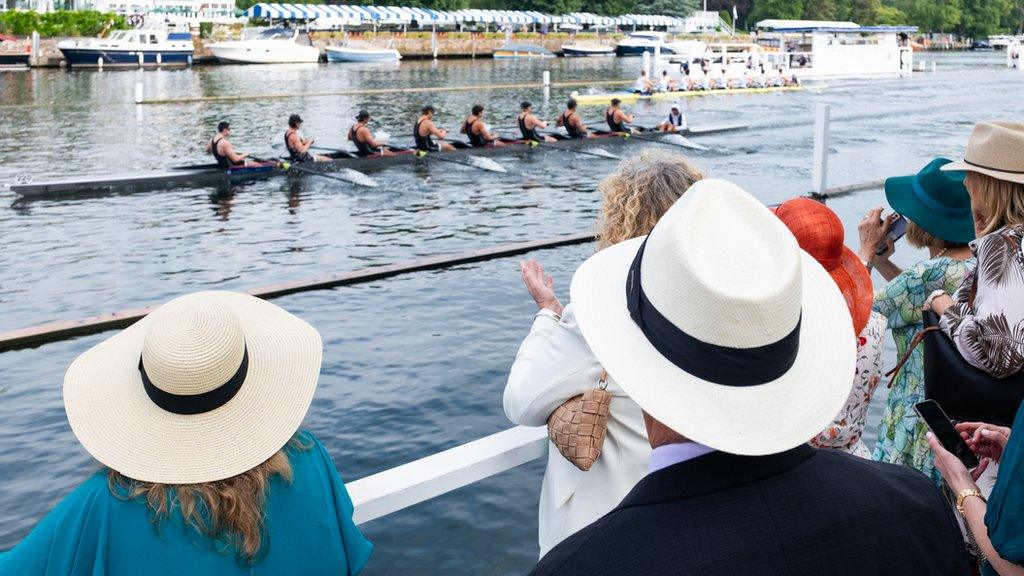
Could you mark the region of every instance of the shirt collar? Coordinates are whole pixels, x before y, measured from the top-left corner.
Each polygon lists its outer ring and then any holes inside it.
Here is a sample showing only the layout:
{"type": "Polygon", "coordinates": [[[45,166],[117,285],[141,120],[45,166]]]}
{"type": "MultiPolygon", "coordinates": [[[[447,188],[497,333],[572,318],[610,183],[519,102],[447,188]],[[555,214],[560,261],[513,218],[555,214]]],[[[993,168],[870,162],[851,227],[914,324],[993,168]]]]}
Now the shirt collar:
{"type": "Polygon", "coordinates": [[[703,456],[715,451],[715,449],[695,442],[685,442],[662,445],[653,449],[650,457],[648,473],[652,473],[667,467],[703,456]]]}

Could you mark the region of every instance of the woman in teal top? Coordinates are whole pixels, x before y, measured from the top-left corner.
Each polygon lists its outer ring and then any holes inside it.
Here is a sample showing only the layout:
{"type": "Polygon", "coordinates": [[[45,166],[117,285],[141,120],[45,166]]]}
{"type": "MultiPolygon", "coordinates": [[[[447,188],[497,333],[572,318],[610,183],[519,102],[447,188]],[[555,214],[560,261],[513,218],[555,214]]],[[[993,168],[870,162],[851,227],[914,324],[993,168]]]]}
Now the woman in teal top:
{"type": "Polygon", "coordinates": [[[0,555],[0,574],[24,576],[217,575],[356,575],[364,568],[373,549],[352,521],[353,504],[327,451],[311,433],[298,430],[313,397],[321,364],[322,346],[319,334],[310,325],[275,306],[252,296],[228,292],[201,292],[174,299],[125,330],[85,352],[70,366],[64,381],[64,404],[71,428],[84,448],[104,466],[59,503],[19,545],[0,555]]]}

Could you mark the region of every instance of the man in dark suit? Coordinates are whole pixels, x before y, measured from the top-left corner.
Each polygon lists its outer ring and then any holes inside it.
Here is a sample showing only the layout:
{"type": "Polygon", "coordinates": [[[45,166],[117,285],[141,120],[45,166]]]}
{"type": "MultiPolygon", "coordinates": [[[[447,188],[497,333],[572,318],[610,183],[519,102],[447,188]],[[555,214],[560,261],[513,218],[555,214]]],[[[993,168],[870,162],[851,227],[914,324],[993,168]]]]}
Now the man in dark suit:
{"type": "Polygon", "coordinates": [[[733,184],[720,180],[703,180],[695,184],[660,220],[648,237],[626,241],[598,252],[582,265],[572,280],[571,294],[578,324],[592,351],[611,376],[642,409],[652,451],[648,473],[614,510],[553,548],[532,571],[537,575],[784,575],[791,576],[969,575],[962,536],[952,513],[935,485],[915,470],[867,460],[833,450],[811,448],[806,442],[831,421],[848,398],[856,359],[854,332],[845,300],[826,270],[801,251],[790,233],[764,206],[733,184]]]}

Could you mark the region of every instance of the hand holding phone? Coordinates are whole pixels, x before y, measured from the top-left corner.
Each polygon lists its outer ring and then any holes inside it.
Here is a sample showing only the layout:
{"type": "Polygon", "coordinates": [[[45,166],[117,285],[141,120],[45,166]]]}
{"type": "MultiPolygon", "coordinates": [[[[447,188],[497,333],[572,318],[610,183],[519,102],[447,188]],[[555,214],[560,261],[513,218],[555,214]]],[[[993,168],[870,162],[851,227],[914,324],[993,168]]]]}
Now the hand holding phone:
{"type": "Polygon", "coordinates": [[[935,435],[944,448],[956,456],[969,471],[978,467],[980,463],[976,456],[971,450],[937,402],[933,400],[927,400],[914,405],[914,409],[935,435]]]}
{"type": "Polygon", "coordinates": [[[888,249],[889,245],[897,241],[905,235],[907,226],[907,219],[898,213],[893,213],[888,218],[888,232],[885,239],[885,242],[876,249],[876,255],[883,255],[888,249]]]}

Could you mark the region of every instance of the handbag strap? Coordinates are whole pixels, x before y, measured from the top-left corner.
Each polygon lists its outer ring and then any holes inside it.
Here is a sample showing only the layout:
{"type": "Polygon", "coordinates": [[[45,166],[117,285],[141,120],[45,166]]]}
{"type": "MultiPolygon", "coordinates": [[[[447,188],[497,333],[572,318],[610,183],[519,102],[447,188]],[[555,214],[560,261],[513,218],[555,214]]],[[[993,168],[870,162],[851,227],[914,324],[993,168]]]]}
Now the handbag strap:
{"type": "Polygon", "coordinates": [[[608,374],[607,370],[603,370],[601,375],[599,381],[598,387],[602,390],[606,390],[607,386],[607,382],[608,374]]]}
{"type": "Polygon", "coordinates": [[[897,376],[902,368],[909,359],[915,348],[921,343],[928,332],[940,330],[940,326],[935,325],[926,327],[913,338],[905,353],[899,360],[895,367],[884,375],[890,378],[887,387],[891,389],[897,376]]]}

